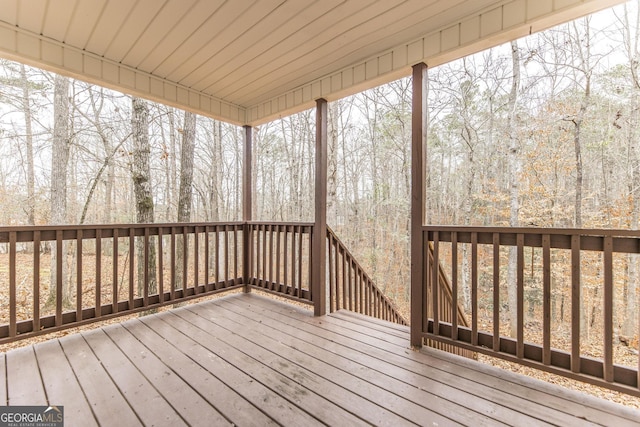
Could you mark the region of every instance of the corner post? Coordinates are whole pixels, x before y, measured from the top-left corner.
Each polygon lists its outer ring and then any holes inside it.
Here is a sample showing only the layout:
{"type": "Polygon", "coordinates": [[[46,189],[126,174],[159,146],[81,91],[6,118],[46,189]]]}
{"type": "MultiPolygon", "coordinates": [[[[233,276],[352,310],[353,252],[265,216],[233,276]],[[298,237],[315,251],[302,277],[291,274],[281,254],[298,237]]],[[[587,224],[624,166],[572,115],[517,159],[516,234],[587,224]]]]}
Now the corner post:
{"type": "Polygon", "coordinates": [[[311,293],[314,306],[314,316],[320,316],[326,314],[326,237],[327,229],[326,214],[327,192],[327,115],[328,111],[326,99],[317,99],[316,104],[316,142],[315,165],[315,214],[314,227],[312,235],[312,261],[311,293]]]}
{"type": "Polygon", "coordinates": [[[413,66],[412,97],[412,140],[411,163],[411,298],[410,330],[411,344],[414,348],[421,348],[423,344],[422,332],[426,311],[423,252],[423,235],[422,231],[425,213],[425,181],[424,162],[426,138],[426,92],[425,88],[427,68],[426,63],[420,63],[413,66]]]}
{"type": "Polygon", "coordinates": [[[243,128],[243,160],[242,193],[242,199],[243,239],[243,274],[244,292],[248,294],[251,290],[250,286],[251,276],[252,253],[251,248],[253,241],[250,221],[252,220],[252,126],[245,125],[243,128]]]}

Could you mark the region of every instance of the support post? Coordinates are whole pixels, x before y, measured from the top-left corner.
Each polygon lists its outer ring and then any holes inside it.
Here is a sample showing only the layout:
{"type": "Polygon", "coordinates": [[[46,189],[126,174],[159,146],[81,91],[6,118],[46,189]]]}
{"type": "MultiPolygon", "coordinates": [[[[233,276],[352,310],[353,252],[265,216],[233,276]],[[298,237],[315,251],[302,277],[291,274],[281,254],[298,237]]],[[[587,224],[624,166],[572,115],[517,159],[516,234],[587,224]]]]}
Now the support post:
{"type": "Polygon", "coordinates": [[[327,192],[327,115],[328,111],[326,99],[317,99],[316,104],[316,142],[315,165],[315,217],[312,238],[312,264],[311,291],[314,308],[314,316],[320,316],[326,314],[326,235],[327,231],[326,214],[327,192]]]}
{"type": "Polygon", "coordinates": [[[244,145],[243,146],[243,169],[242,194],[243,223],[243,274],[244,292],[247,293],[251,291],[250,284],[252,271],[251,270],[252,258],[251,260],[252,233],[250,221],[252,220],[252,126],[243,126],[244,145]]]}
{"type": "Polygon", "coordinates": [[[425,208],[425,182],[424,163],[426,132],[426,92],[425,88],[427,67],[423,62],[413,66],[412,97],[412,149],[411,172],[411,296],[410,334],[411,344],[414,348],[421,348],[423,344],[422,331],[426,313],[426,302],[425,298],[426,288],[424,279],[425,267],[423,260],[423,235],[422,230],[424,222],[425,208]]]}

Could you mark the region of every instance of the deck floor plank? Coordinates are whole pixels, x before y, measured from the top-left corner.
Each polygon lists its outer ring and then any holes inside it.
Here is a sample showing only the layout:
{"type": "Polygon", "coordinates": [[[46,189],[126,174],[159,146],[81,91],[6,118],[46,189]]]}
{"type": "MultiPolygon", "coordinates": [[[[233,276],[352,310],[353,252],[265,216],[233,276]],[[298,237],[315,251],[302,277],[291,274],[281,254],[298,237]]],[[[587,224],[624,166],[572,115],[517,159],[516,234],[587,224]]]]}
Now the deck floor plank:
{"type": "Polygon", "coordinates": [[[80,334],[65,336],[59,340],[64,352],[87,399],[91,403],[93,411],[97,420],[100,425],[112,425],[117,418],[117,424],[130,426],[143,425],[119,390],[113,382],[109,375],[84,339],[80,334]]]}
{"type": "MultiPolygon", "coordinates": [[[[452,363],[464,367],[464,372],[483,372],[488,373],[499,381],[506,381],[510,388],[514,388],[528,395],[527,391],[519,387],[522,386],[532,389],[536,392],[542,392],[553,395],[561,399],[562,407],[566,408],[568,403],[574,403],[578,405],[578,412],[585,410],[590,411],[591,407],[595,406],[601,423],[607,420],[607,414],[625,418],[635,423],[639,413],[632,409],[625,407],[582,393],[577,393],[555,385],[508,371],[484,365],[480,365],[474,361],[466,358],[452,357],[447,353],[426,348],[420,350],[430,358],[436,358],[435,365],[452,363]]],[[[351,321],[361,319],[355,323],[366,325],[369,319],[357,313],[342,310],[330,316],[351,321]]],[[[374,318],[375,321],[370,323],[370,328],[385,331],[384,322],[374,318]]],[[[409,334],[409,327],[393,324],[397,329],[405,329],[406,334],[409,334]]]]}
{"type": "Polygon", "coordinates": [[[109,373],[111,378],[140,419],[144,420],[145,424],[158,425],[187,426],[187,424],[173,408],[156,390],[121,351],[115,347],[103,330],[98,329],[82,334],[100,362],[109,373]]]}
{"type": "MultiPolygon", "coordinates": [[[[290,348],[282,354],[290,361],[300,364],[305,363],[315,372],[319,372],[328,379],[354,391],[382,406],[386,407],[418,424],[428,419],[439,425],[444,425],[453,421],[481,426],[499,424],[494,420],[478,412],[472,411],[451,401],[427,391],[430,385],[423,382],[412,384],[398,380],[408,373],[397,370],[394,366],[366,356],[357,351],[352,351],[282,322],[261,316],[260,321],[249,319],[250,312],[243,311],[242,307],[229,304],[220,304],[220,308],[227,309],[230,313],[224,316],[239,322],[246,327],[241,330],[256,331],[246,337],[253,342],[261,342],[267,339],[277,340],[290,348]]],[[[451,388],[450,397],[460,397],[460,391],[451,388]]],[[[481,410],[490,409],[492,405],[486,405],[481,410]]],[[[514,412],[515,420],[518,414],[514,412]]]]}
{"type": "MultiPolygon", "coordinates": [[[[610,422],[610,416],[614,415],[619,418],[626,418],[630,423],[621,422],[625,425],[638,426],[638,416],[637,411],[628,411],[624,407],[580,393],[569,393],[563,388],[521,375],[475,362],[465,358],[456,356],[429,348],[423,348],[420,353],[425,355],[429,358],[425,366],[437,366],[437,369],[446,369],[461,377],[470,379],[483,386],[487,385],[496,390],[503,390],[508,389],[510,394],[514,394],[530,401],[533,405],[526,405],[522,408],[529,411],[540,406],[545,407],[551,411],[560,411],[576,417],[596,423],[606,424],[610,422]]],[[[350,328],[354,328],[351,322],[330,316],[328,322],[336,322],[336,326],[344,326],[348,324],[350,328]]],[[[370,341],[373,346],[380,346],[380,342],[370,341]]],[[[389,352],[396,353],[397,349],[389,347],[389,352]]],[[[368,330],[366,336],[371,336],[368,330]]],[[[401,344],[397,348],[404,348],[401,344]]]]}
{"type": "Polygon", "coordinates": [[[0,404],[44,405],[48,403],[64,405],[66,425],[182,425],[205,426],[230,425],[439,425],[493,426],[497,425],[640,426],[639,411],[430,348],[414,351],[409,346],[409,328],[345,311],[316,318],[307,310],[255,294],[236,294],[131,320],[0,354],[0,404]]]}
{"type": "MultiPolygon", "coordinates": [[[[187,322],[199,327],[192,331],[192,336],[202,345],[210,351],[229,359],[235,365],[242,366],[245,373],[262,384],[266,385],[295,406],[299,407],[315,419],[331,425],[365,425],[366,423],[330,402],[323,397],[302,386],[279,370],[271,368],[268,363],[273,357],[266,352],[259,351],[255,346],[246,354],[229,343],[240,345],[236,337],[221,330],[202,318],[184,313],[185,310],[177,310],[173,312],[174,316],[167,316],[166,321],[176,328],[184,327],[187,322]],[[215,337],[210,335],[201,328],[215,328],[215,337]],[[186,316],[187,320],[181,316],[186,316]]],[[[302,370],[300,374],[308,374],[302,370]]],[[[286,367],[280,366],[281,370],[286,367]]]]}
{"type": "MultiPolygon", "coordinates": [[[[185,365],[180,365],[182,361],[177,356],[162,349],[156,352],[145,345],[149,342],[154,342],[154,336],[150,334],[150,339],[145,342],[139,341],[124,325],[129,324],[135,324],[139,320],[134,320],[121,325],[114,325],[104,329],[106,333],[136,367],[156,388],[189,425],[193,426],[222,425],[230,425],[229,421],[216,410],[207,399],[193,389],[188,377],[184,379],[181,375],[185,365]]],[[[194,375],[198,377],[200,381],[207,381],[206,372],[194,369],[194,375]]],[[[167,347],[167,343],[163,339],[159,339],[161,347],[167,347]]],[[[220,390],[215,383],[211,382],[212,391],[220,390]]]]}
{"type": "MultiPolygon", "coordinates": [[[[190,330],[188,324],[189,334],[183,334],[184,328],[175,329],[171,323],[172,316],[163,315],[156,318],[142,318],[141,322],[163,336],[171,336],[172,352],[184,352],[181,357],[189,360],[199,366],[219,384],[214,388],[210,385],[205,385],[201,388],[203,393],[208,392],[220,406],[219,410],[223,412],[236,423],[242,425],[278,425],[275,421],[292,421],[309,424],[316,422],[301,410],[283,399],[276,393],[268,389],[234,365],[223,350],[216,346],[213,352],[206,348],[205,344],[195,339],[198,335],[190,330]],[[211,393],[212,389],[216,392],[211,393]]],[[[134,333],[144,335],[143,329],[139,328],[135,330],[131,328],[134,333]]],[[[171,356],[177,360],[178,356],[171,356]]]]}
{"type": "MultiPolygon", "coordinates": [[[[465,410],[474,411],[478,419],[473,421],[474,425],[485,417],[507,424],[523,425],[533,423],[540,419],[546,419],[553,422],[566,424],[574,419],[561,412],[554,413],[542,408],[532,408],[527,411],[517,410],[518,405],[530,403],[522,400],[506,391],[488,388],[481,384],[460,378],[453,374],[432,369],[416,364],[414,360],[408,361],[398,354],[385,352],[383,343],[377,343],[383,348],[358,340],[351,336],[342,336],[333,332],[331,328],[327,330],[312,323],[303,322],[296,327],[306,335],[297,335],[297,339],[319,339],[319,345],[325,342],[324,347],[338,354],[352,353],[356,349],[357,361],[366,367],[378,367],[378,374],[387,373],[399,380],[404,379],[413,385],[432,394],[434,398],[442,401],[434,408],[441,408],[443,415],[456,416],[442,406],[442,402],[449,400],[457,405],[457,410],[462,414],[465,410]]],[[[278,313],[278,309],[271,308],[263,312],[264,307],[250,306],[250,310],[261,314],[260,318],[273,318],[274,322],[285,323],[278,315],[288,313],[288,307],[280,307],[285,313],[278,313]]],[[[405,347],[399,353],[415,356],[420,354],[405,347]]],[[[222,304],[234,304],[232,300],[222,304]]],[[[458,420],[464,424],[469,420],[458,420]]],[[[359,337],[366,341],[367,337],[359,337]]]]}
{"type": "Polygon", "coordinates": [[[331,314],[332,317],[337,317],[349,320],[357,324],[375,326],[375,328],[388,334],[402,338],[405,338],[407,333],[409,333],[409,327],[402,325],[375,318],[369,318],[369,317],[355,312],[351,312],[345,309],[342,309],[331,314]]]}
{"type": "MultiPolygon", "coordinates": [[[[332,334],[330,339],[344,344],[351,348],[357,348],[362,344],[367,346],[369,354],[381,360],[385,360],[410,370],[413,374],[420,375],[428,373],[429,377],[484,398],[527,414],[558,423],[570,422],[578,417],[583,425],[591,421],[597,424],[608,425],[611,413],[607,408],[615,408],[614,412],[623,416],[627,421],[621,418],[622,425],[637,425],[637,411],[633,411],[636,418],[626,417],[624,407],[596,399],[586,399],[586,403],[577,403],[549,393],[549,389],[557,390],[562,388],[543,383],[547,386],[545,391],[538,390],[539,381],[488,366],[457,356],[431,349],[425,349],[420,352],[411,351],[408,347],[408,337],[403,346],[390,343],[388,339],[374,339],[375,333],[331,315],[321,318],[307,317],[299,318],[284,304],[265,304],[262,298],[251,295],[250,298],[255,298],[250,305],[255,312],[259,306],[261,315],[272,316],[278,313],[300,321],[332,334]],[[474,365],[470,369],[456,363],[467,361],[474,365]],[[434,359],[431,354],[438,354],[441,359],[434,359]],[[494,373],[500,374],[502,378],[495,378],[494,373]],[[516,379],[513,383],[508,379],[516,379]],[[529,385],[523,387],[522,382],[529,385]]],[[[471,400],[466,400],[464,404],[470,404],[471,400]]]]}
{"type": "MultiPolygon", "coordinates": [[[[322,331],[290,326],[291,341],[296,348],[301,348],[300,341],[314,345],[313,353],[324,360],[331,360],[338,367],[344,367],[355,375],[362,375],[369,381],[378,383],[417,403],[427,406],[431,403],[433,409],[460,422],[482,423],[486,419],[497,419],[503,422],[516,421],[526,422],[532,420],[529,416],[503,408],[492,402],[483,402],[462,387],[456,388],[446,382],[440,382],[431,378],[406,369],[400,364],[374,357],[366,351],[357,351],[357,344],[351,347],[340,341],[340,338],[332,335],[323,336],[322,331]],[[468,407],[459,405],[460,400],[470,403],[468,407]],[[348,356],[348,362],[344,361],[348,356]]],[[[264,316],[260,316],[260,322],[267,325],[284,323],[280,318],[264,316]]],[[[236,305],[231,309],[243,312],[244,307],[236,305]]],[[[221,306],[228,309],[234,302],[230,301],[221,306]]]]}
{"type": "Polygon", "coordinates": [[[181,317],[195,320],[194,316],[198,316],[203,330],[212,330],[212,334],[229,338],[232,331],[244,340],[236,340],[239,351],[252,351],[262,362],[286,375],[290,380],[295,382],[320,396],[324,397],[343,409],[356,408],[355,415],[376,425],[409,425],[420,421],[415,419],[407,420],[407,414],[413,412],[414,416],[435,417],[433,413],[412,404],[406,404],[401,407],[395,407],[405,402],[387,391],[366,383],[353,376],[334,369],[325,363],[321,363],[316,359],[307,355],[295,357],[298,351],[286,346],[285,342],[292,339],[286,336],[283,341],[270,339],[279,332],[274,328],[268,328],[258,331],[259,325],[252,325],[248,328],[243,327],[242,318],[232,319],[229,313],[225,311],[208,310],[205,305],[190,306],[175,313],[181,317]],[[227,332],[214,330],[217,327],[225,328],[227,332]]]}
{"type": "Polygon", "coordinates": [[[64,406],[65,416],[82,421],[83,425],[90,426],[96,426],[97,422],[81,387],[79,384],[58,340],[51,340],[42,343],[34,347],[39,365],[43,383],[48,399],[48,405],[55,405],[64,406]],[[68,399],[68,396],[75,396],[75,399],[68,399]]]}
{"type": "Polygon", "coordinates": [[[35,355],[33,347],[29,346],[7,353],[6,357],[7,369],[7,381],[9,385],[7,389],[8,399],[8,404],[14,406],[18,405],[22,406],[27,405],[47,405],[47,400],[45,391],[41,380],[39,367],[35,355]]]}

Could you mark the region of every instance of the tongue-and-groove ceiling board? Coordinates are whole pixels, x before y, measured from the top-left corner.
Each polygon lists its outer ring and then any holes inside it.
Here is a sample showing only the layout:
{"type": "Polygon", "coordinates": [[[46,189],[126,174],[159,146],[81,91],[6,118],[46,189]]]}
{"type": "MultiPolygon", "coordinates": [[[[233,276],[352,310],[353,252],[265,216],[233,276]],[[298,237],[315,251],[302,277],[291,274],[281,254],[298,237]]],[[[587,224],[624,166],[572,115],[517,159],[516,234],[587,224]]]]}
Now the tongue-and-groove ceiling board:
{"type": "Polygon", "coordinates": [[[124,0],[0,0],[0,55],[15,60],[234,123],[254,125],[313,106],[314,100],[321,97],[332,100],[409,74],[412,65],[423,61],[433,66],[622,2],[618,0],[124,0]]]}

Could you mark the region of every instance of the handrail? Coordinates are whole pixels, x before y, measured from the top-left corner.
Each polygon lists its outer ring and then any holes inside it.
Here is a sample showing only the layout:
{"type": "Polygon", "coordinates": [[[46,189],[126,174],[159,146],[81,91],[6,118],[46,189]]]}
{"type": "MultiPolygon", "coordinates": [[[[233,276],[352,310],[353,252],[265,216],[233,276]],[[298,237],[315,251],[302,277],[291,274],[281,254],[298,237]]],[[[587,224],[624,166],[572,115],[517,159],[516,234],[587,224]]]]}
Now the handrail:
{"type": "Polygon", "coordinates": [[[408,325],[406,319],[400,314],[395,305],[375,284],[358,262],[336,235],[331,228],[327,226],[328,253],[329,303],[329,312],[335,312],[341,308],[403,325],[408,325]]]}
{"type": "MultiPolygon", "coordinates": [[[[310,286],[312,255],[313,223],[252,222],[88,225],[63,225],[0,227],[0,251],[6,249],[6,260],[0,259],[0,298],[4,288],[9,304],[5,311],[0,310],[0,344],[88,323],[146,310],[232,289],[252,287],[303,303],[312,304],[313,298],[310,286]]],[[[336,245],[329,248],[342,257],[355,287],[349,287],[348,301],[351,309],[402,324],[407,324],[393,304],[376,286],[333,233],[326,237],[336,245]]]]}
{"type": "MultiPolygon", "coordinates": [[[[458,301],[457,288],[455,293],[450,281],[441,263],[436,261],[434,257],[433,245],[429,245],[428,256],[428,271],[433,271],[434,266],[437,266],[437,289],[434,293],[433,280],[427,282],[427,299],[433,301],[437,300],[437,309],[441,320],[465,327],[470,326],[462,306],[458,301]]],[[[469,358],[476,359],[478,354],[470,350],[432,339],[427,339],[426,344],[431,347],[469,358]]],[[[433,310],[434,304],[427,306],[427,318],[433,317],[433,310]]]]}
{"type": "MultiPolygon", "coordinates": [[[[486,354],[594,384],[640,396],[639,382],[640,374],[638,368],[616,365],[613,360],[614,316],[614,283],[617,276],[614,271],[625,271],[629,259],[616,254],[640,254],[640,231],[628,230],[572,230],[537,228],[423,226],[423,249],[433,255],[433,266],[446,261],[452,268],[451,285],[453,294],[457,295],[461,287],[457,276],[467,274],[469,286],[471,325],[460,324],[455,317],[451,319],[444,318],[438,310],[438,295],[432,295],[423,311],[425,327],[420,329],[423,338],[486,354]],[[552,287],[565,280],[571,312],[563,322],[568,323],[571,339],[568,350],[552,347],[552,287]],[[581,327],[586,325],[582,319],[587,292],[596,293],[589,322],[597,322],[603,333],[600,359],[585,354],[582,347],[581,327]],[[516,333],[513,338],[502,331],[500,307],[509,306],[504,294],[508,286],[514,286],[516,307],[511,307],[516,333]],[[530,325],[541,324],[541,340],[525,326],[525,290],[531,295],[533,284],[541,289],[542,298],[528,298],[530,312],[540,306],[535,322],[530,325]],[[516,266],[515,283],[505,283],[504,248],[515,251],[516,266]],[[581,271],[593,270],[592,278],[598,282],[587,290],[581,271]],[[588,254],[598,254],[598,261],[590,260],[588,254]],[[480,307],[483,289],[486,296],[484,305],[480,307]],[[490,314],[481,320],[481,310],[490,314]],[[529,263],[525,270],[525,261],[529,263]]],[[[429,287],[440,274],[427,267],[423,285],[429,287]]]]}
{"type": "Polygon", "coordinates": [[[88,323],[146,310],[244,286],[240,245],[245,225],[237,223],[118,224],[111,225],[0,227],[0,242],[6,250],[8,257],[6,268],[0,269],[0,281],[9,301],[8,309],[0,313],[0,344],[88,323]],[[18,312],[18,290],[22,296],[20,316],[18,312]],[[51,245],[51,253],[43,252],[41,245],[51,245]],[[46,273],[51,269],[54,273],[50,279],[46,273]],[[92,283],[88,290],[85,281],[92,283]]]}
{"type": "Polygon", "coordinates": [[[248,226],[251,240],[249,284],[264,291],[272,293],[307,304],[313,302],[309,282],[311,263],[311,239],[313,224],[307,223],[284,223],[250,222],[248,226]]]}

